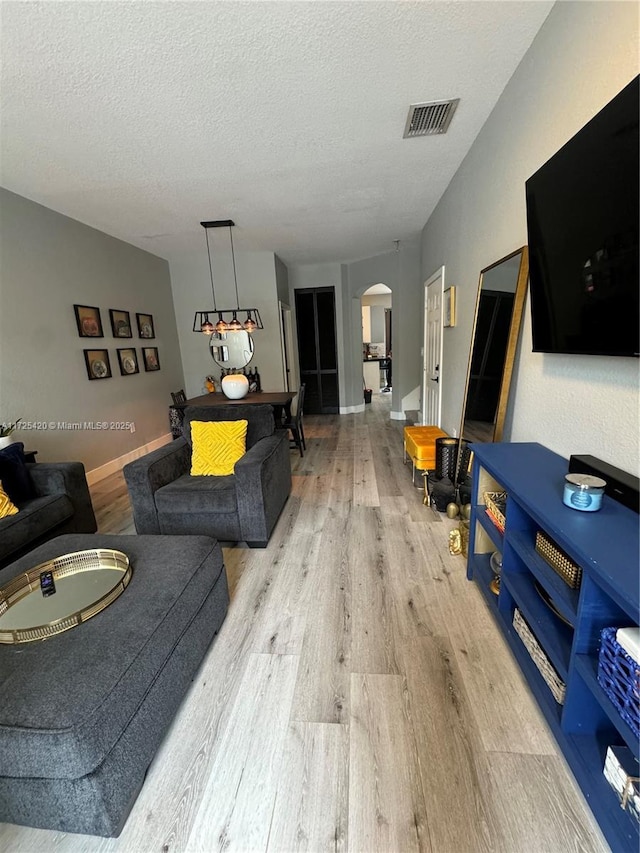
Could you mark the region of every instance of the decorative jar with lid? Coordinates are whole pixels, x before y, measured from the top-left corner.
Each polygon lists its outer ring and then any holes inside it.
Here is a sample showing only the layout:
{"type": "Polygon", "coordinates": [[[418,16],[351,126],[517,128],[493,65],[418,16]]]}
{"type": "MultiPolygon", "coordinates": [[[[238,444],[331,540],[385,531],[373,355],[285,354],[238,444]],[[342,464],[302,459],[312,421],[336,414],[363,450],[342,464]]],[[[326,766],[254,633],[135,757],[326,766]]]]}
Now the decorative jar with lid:
{"type": "Polygon", "coordinates": [[[606,481],[598,477],[591,475],[579,473],[570,473],[565,476],[565,482],[563,496],[563,503],[570,508],[582,511],[591,512],[599,510],[602,504],[606,481]]]}

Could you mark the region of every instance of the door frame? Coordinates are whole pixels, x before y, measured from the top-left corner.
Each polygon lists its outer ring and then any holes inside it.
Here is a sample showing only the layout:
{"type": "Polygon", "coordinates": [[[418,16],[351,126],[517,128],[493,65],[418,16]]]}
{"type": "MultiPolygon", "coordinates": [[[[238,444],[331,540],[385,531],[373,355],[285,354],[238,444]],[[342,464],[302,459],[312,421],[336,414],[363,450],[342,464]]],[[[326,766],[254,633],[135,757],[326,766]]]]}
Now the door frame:
{"type": "MultiPolygon", "coordinates": [[[[424,281],[424,320],[423,343],[423,372],[421,418],[422,423],[426,425],[427,385],[431,380],[427,375],[427,367],[429,335],[429,330],[427,318],[428,300],[428,288],[434,286],[438,279],[441,279],[440,294],[440,303],[442,307],[445,284],[445,266],[443,265],[424,281]]],[[[442,409],[442,380],[443,332],[443,319],[441,310],[439,359],[438,363],[440,367],[439,372],[437,409],[437,422],[434,426],[441,427],[442,409]]]]}
{"type": "Polygon", "coordinates": [[[297,365],[296,360],[293,356],[293,334],[292,311],[289,305],[279,300],[280,333],[281,339],[282,368],[283,372],[283,386],[286,391],[298,390],[299,386],[297,365]]]}
{"type": "Polygon", "coordinates": [[[338,343],[337,312],[337,294],[335,285],[327,286],[296,288],[294,292],[296,311],[296,319],[298,346],[297,355],[298,361],[299,381],[307,384],[305,402],[313,399],[315,385],[309,383],[307,376],[317,376],[317,392],[319,404],[319,412],[312,408],[311,412],[315,414],[336,414],[340,412],[340,365],[338,343]],[[331,294],[333,313],[332,317],[335,361],[335,368],[323,368],[319,341],[320,337],[317,303],[319,294],[331,294]],[[301,352],[300,341],[302,333],[300,322],[301,318],[300,301],[303,295],[311,295],[313,299],[313,342],[315,346],[316,366],[315,370],[304,370],[301,362],[301,352]],[[322,376],[335,376],[335,383],[336,405],[325,405],[323,391],[326,387],[322,380],[322,376]]]}

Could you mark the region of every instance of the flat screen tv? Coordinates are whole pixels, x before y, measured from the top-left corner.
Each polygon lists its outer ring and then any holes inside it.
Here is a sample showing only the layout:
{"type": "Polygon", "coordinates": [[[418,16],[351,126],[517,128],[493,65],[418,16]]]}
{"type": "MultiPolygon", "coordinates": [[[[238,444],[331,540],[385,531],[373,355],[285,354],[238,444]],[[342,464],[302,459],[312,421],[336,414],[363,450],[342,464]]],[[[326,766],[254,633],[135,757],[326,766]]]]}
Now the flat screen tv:
{"type": "Polygon", "coordinates": [[[639,211],[639,80],[637,76],[525,183],[530,269],[530,286],[533,350],[537,352],[629,356],[639,356],[639,276],[638,253],[639,211]]]}

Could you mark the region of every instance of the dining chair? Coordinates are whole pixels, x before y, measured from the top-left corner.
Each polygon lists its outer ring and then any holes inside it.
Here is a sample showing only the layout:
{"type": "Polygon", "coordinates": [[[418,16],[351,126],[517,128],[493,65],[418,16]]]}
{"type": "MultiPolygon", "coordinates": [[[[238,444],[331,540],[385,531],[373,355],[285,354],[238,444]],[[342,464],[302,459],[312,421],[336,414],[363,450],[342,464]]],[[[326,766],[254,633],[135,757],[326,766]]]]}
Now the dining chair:
{"type": "Polygon", "coordinates": [[[306,450],[306,444],[302,420],[304,400],[306,385],[304,382],[300,387],[295,400],[296,407],[295,412],[289,421],[283,421],[283,427],[291,431],[292,439],[300,453],[301,457],[305,456],[302,449],[306,450]]]}
{"type": "Polygon", "coordinates": [[[176,392],[171,392],[172,401],[174,405],[177,405],[185,403],[187,398],[184,389],[181,389],[176,392]]]}

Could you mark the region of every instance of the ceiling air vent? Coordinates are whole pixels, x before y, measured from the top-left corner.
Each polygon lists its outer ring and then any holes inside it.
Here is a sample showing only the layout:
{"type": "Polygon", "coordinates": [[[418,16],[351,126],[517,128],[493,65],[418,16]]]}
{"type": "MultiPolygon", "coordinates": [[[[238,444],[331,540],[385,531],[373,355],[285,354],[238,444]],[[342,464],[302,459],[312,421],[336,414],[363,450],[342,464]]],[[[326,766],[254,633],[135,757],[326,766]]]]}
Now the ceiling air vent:
{"type": "Polygon", "coordinates": [[[403,137],[407,138],[446,133],[460,99],[410,105],[409,111],[403,137]]]}

